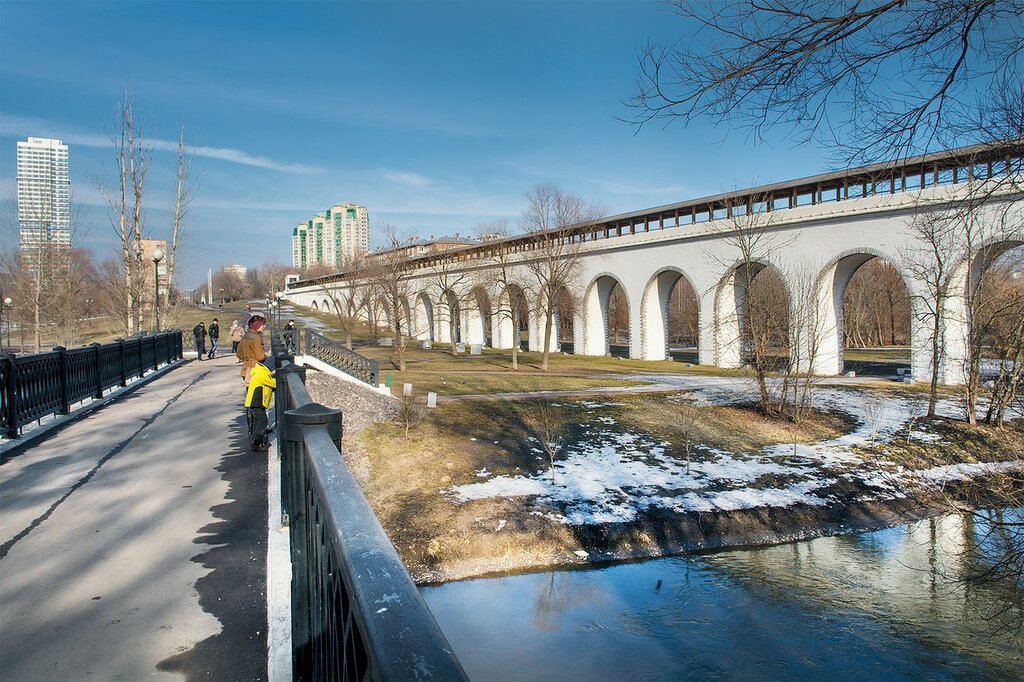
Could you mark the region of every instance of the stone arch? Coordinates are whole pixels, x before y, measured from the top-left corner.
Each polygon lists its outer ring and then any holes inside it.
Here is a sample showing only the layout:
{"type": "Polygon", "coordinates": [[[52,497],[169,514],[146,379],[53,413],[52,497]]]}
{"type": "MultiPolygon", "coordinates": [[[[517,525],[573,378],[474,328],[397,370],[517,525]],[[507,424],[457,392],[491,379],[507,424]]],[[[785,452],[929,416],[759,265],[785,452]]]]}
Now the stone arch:
{"type": "Polygon", "coordinates": [[[669,360],[669,304],[680,282],[689,288],[689,293],[697,304],[699,325],[699,301],[693,281],[679,267],[669,266],[658,270],[648,281],[644,289],[641,306],[641,323],[642,337],[641,358],[648,360],[669,360]]]}
{"type": "Polygon", "coordinates": [[[321,309],[328,312],[332,310],[331,302],[330,298],[325,297],[323,300],[321,309]]]}
{"type": "MultiPolygon", "coordinates": [[[[846,290],[855,273],[868,262],[876,258],[881,259],[896,270],[909,292],[913,293],[913,283],[897,260],[882,251],[869,247],[845,250],[830,260],[819,272],[815,279],[814,300],[817,307],[816,316],[811,316],[817,329],[798,335],[802,346],[798,352],[803,371],[809,367],[814,374],[829,375],[841,374],[844,369],[844,332],[843,307],[846,290]],[[810,340],[816,340],[815,346],[811,347],[810,340]]],[[[915,342],[915,325],[911,324],[911,348],[915,342]]]]}
{"type": "Polygon", "coordinates": [[[556,295],[553,321],[551,351],[556,352],[571,352],[575,335],[574,324],[575,312],[578,308],[578,304],[569,288],[563,285],[556,295]]]}
{"type": "MultiPolygon", "coordinates": [[[[939,382],[947,384],[961,384],[965,382],[970,350],[970,300],[977,293],[983,277],[999,257],[1013,249],[1024,246],[1024,241],[1018,236],[1001,235],[984,240],[974,252],[962,258],[950,274],[950,295],[944,300],[943,353],[939,369],[939,382]]],[[[915,363],[915,380],[924,380],[930,377],[930,357],[925,353],[921,360],[915,363]],[[918,379],[918,364],[922,369],[918,379]]]]}
{"type": "Polygon", "coordinates": [[[415,295],[412,313],[412,336],[421,341],[434,341],[434,319],[433,306],[427,293],[425,292],[420,292],[415,295]]]}
{"type": "Polygon", "coordinates": [[[515,284],[510,284],[500,294],[496,314],[494,347],[510,350],[517,343],[521,345],[522,331],[530,331],[531,325],[529,300],[526,291],[521,287],[515,284]]]}
{"type": "Polygon", "coordinates": [[[758,275],[767,270],[781,282],[787,302],[791,304],[792,298],[787,280],[776,266],[766,259],[756,259],[748,262],[736,261],[719,281],[715,293],[713,330],[716,366],[726,368],[740,367],[744,362],[744,356],[748,349],[745,342],[747,331],[741,323],[750,298],[748,283],[753,284],[758,275]]]}
{"type": "Polygon", "coordinates": [[[483,286],[477,286],[470,291],[465,308],[465,338],[467,343],[474,344],[491,345],[491,318],[492,314],[489,295],[483,286]]]}
{"type": "Polygon", "coordinates": [[[461,341],[460,334],[461,329],[460,325],[461,309],[459,297],[452,289],[440,290],[438,299],[440,310],[437,316],[438,332],[437,340],[442,343],[453,343],[461,341]]]}
{"type": "Polygon", "coordinates": [[[587,286],[582,303],[584,328],[584,345],[583,354],[590,355],[606,355],[610,352],[608,335],[609,335],[608,321],[609,305],[612,294],[616,286],[621,287],[622,293],[625,298],[627,314],[629,309],[628,294],[620,278],[610,272],[603,272],[596,275],[587,286]]]}
{"type": "Polygon", "coordinates": [[[318,302],[314,299],[312,302],[311,307],[315,310],[319,310],[318,302]]]}

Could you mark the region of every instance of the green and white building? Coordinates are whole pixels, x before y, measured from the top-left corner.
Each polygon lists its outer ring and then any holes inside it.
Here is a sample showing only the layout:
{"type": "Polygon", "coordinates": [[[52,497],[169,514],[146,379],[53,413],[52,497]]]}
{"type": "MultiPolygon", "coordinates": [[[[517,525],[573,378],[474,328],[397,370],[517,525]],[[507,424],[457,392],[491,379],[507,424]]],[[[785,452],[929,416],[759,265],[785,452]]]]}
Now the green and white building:
{"type": "Polygon", "coordinates": [[[346,203],[335,205],[322,214],[318,214],[305,223],[300,224],[293,229],[292,239],[293,253],[293,267],[298,269],[321,264],[340,266],[368,250],[369,242],[369,222],[366,207],[346,203]]]}

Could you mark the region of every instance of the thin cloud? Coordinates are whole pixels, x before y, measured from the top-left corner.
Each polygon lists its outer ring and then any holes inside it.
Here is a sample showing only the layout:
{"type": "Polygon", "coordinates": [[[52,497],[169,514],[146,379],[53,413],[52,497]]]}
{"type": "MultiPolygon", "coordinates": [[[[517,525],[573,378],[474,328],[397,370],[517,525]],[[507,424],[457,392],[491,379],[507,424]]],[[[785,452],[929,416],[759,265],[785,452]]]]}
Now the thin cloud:
{"type": "Polygon", "coordinates": [[[382,173],[382,178],[396,183],[414,186],[424,186],[433,183],[430,179],[417,173],[396,171],[387,171],[382,173]]]}
{"type": "MultiPolygon", "coordinates": [[[[67,144],[96,148],[108,148],[111,143],[107,136],[67,130],[58,125],[39,119],[0,114],[4,136],[10,137],[47,136],[60,139],[67,144]]],[[[322,168],[301,164],[283,163],[261,156],[253,156],[239,149],[204,146],[196,146],[191,149],[196,156],[294,174],[319,174],[326,171],[322,168]]],[[[177,153],[178,142],[152,138],[145,141],[155,151],[177,153]]]]}

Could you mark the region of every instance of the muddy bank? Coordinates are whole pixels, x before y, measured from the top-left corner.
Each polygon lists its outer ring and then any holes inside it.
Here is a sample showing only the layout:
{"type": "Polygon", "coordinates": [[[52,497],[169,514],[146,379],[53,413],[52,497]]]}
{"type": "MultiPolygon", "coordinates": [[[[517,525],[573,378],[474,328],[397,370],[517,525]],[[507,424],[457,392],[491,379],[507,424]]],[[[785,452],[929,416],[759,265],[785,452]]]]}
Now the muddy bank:
{"type": "MultiPolygon", "coordinates": [[[[950,511],[950,506],[940,504],[922,505],[920,500],[899,499],[870,501],[824,507],[799,504],[786,507],[770,507],[714,512],[675,513],[658,509],[630,523],[598,524],[565,528],[567,535],[575,541],[557,550],[548,543],[540,543],[534,548],[522,547],[517,551],[504,551],[492,555],[441,561],[435,564],[412,563],[407,566],[417,584],[427,585],[474,578],[553,569],[573,569],[610,563],[674,556],[703,551],[772,545],[827,536],[866,532],[904,524],[950,511]]],[[[528,521],[522,525],[512,519],[507,527],[513,533],[533,525],[528,521]]],[[[518,543],[511,540],[505,548],[518,543]]]]}

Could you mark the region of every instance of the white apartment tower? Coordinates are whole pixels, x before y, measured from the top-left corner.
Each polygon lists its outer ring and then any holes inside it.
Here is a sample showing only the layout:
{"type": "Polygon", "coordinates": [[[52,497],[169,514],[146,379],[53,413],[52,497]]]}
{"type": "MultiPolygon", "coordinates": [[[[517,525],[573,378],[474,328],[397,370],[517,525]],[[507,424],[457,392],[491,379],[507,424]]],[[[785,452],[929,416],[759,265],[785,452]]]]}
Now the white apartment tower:
{"type": "Polygon", "coordinates": [[[353,204],[346,203],[334,205],[323,214],[318,214],[308,221],[295,227],[292,234],[293,256],[293,267],[300,268],[321,264],[339,266],[368,250],[369,242],[369,222],[367,208],[353,204]]]}
{"type": "Polygon", "coordinates": [[[17,185],[18,213],[21,249],[29,249],[45,244],[70,247],[70,208],[68,154],[68,147],[59,140],[29,137],[27,141],[19,141],[17,145],[17,185]]]}

